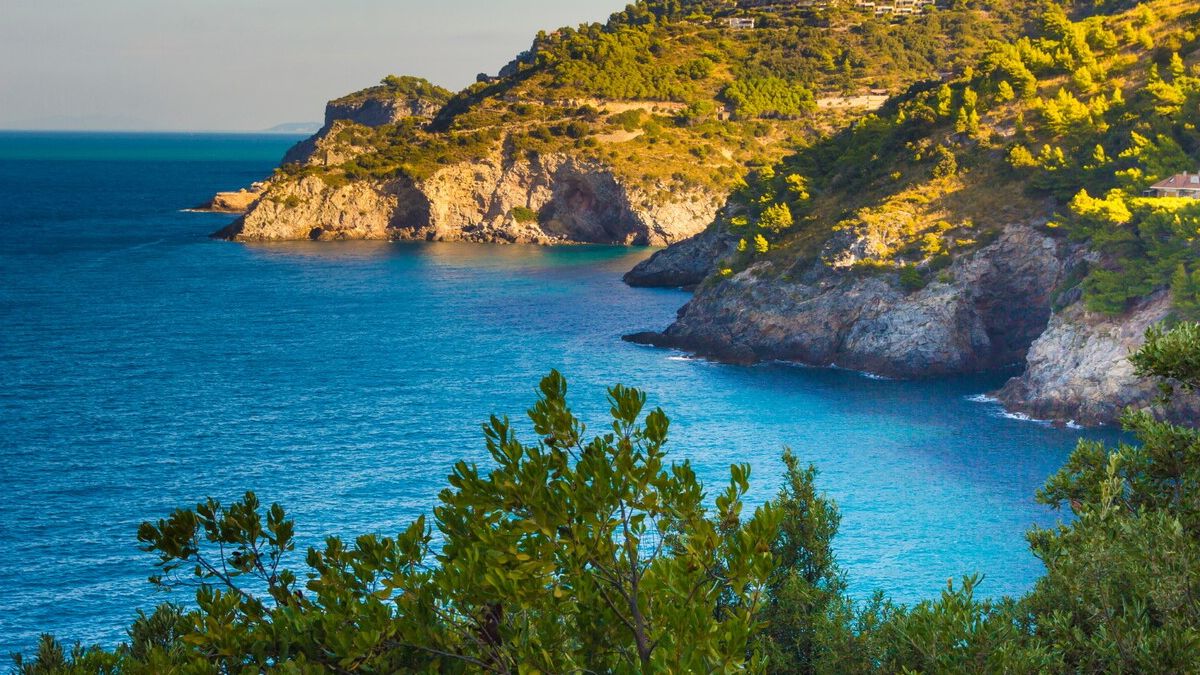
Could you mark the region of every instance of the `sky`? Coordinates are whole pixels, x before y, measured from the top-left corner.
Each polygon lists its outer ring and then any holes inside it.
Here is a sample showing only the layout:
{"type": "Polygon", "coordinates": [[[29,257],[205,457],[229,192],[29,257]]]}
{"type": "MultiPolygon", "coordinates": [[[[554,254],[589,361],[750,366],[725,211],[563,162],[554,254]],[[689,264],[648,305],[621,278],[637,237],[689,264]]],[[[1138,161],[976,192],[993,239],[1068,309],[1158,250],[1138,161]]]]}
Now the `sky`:
{"type": "Polygon", "coordinates": [[[537,30],[601,20],[625,5],[622,0],[171,0],[0,0],[0,129],[214,130],[255,131],[284,123],[321,121],[325,101],[373,84],[389,73],[421,76],[450,89],[461,89],[482,72],[494,74],[517,53],[528,48],[537,30]]]}

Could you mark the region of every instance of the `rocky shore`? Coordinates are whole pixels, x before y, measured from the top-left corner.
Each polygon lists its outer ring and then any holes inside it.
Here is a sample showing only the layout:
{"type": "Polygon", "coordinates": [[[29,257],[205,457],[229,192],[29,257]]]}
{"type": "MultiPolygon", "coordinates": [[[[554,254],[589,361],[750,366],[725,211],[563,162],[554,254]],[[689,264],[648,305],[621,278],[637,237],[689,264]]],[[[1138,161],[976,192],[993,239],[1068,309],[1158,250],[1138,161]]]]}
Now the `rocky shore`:
{"type": "Polygon", "coordinates": [[[338,166],[369,150],[344,142],[339,132],[351,125],[378,127],[412,119],[424,125],[438,112],[440,105],[421,99],[375,94],[332,101],[327,106],[324,125],[318,133],[294,146],[283,159],[285,164],[302,170],[282,171],[251,190],[217,195],[207,208],[244,215],[214,237],[245,241],[376,239],[381,240],[449,240],[548,244],[563,243],[594,243],[660,246],[682,241],[704,230],[713,220],[727,195],[712,188],[666,191],[659,186],[631,186],[622,181],[603,163],[562,153],[518,153],[497,147],[486,157],[449,164],[420,180],[400,176],[383,180],[328,181],[302,168],[338,166]]]}
{"type": "Polygon", "coordinates": [[[686,239],[704,229],[714,218],[724,195],[700,189],[676,193],[664,202],[643,191],[623,184],[603,165],[560,154],[510,158],[499,152],[486,159],[449,166],[421,182],[402,177],[384,181],[359,181],[333,186],[314,176],[273,179],[266,192],[241,219],[216,234],[220,237],[239,241],[373,239],[538,243],[595,243],[637,245],[665,245],[686,239]]]}
{"type": "MultiPolygon", "coordinates": [[[[1143,344],[1146,329],[1167,318],[1171,310],[1170,293],[1162,291],[1142,301],[1121,317],[1106,317],[1087,313],[1079,302],[1056,314],[1046,329],[1033,343],[1029,351],[1024,372],[1011,380],[997,394],[997,398],[1010,410],[1027,414],[1037,419],[1070,420],[1087,425],[1111,423],[1128,407],[1141,408],[1155,405],[1159,391],[1155,383],[1136,376],[1128,357],[1143,344]]],[[[1200,401],[1194,396],[1176,396],[1172,408],[1163,412],[1171,418],[1200,415],[1200,401]]]]}
{"type": "Polygon", "coordinates": [[[245,214],[250,208],[261,196],[265,187],[265,183],[257,182],[250,187],[234,191],[218,192],[208,201],[193,208],[194,211],[234,214],[245,214]]]}
{"type": "Polygon", "coordinates": [[[794,281],[779,274],[766,263],[757,264],[728,279],[701,287],[672,325],[660,334],[641,334],[637,341],[679,348],[718,359],[739,362],[787,360],[822,366],[837,366],[891,377],[916,378],[984,370],[1019,362],[1031,342],[1043,331],[1050,317],[1050,294],[1065,269],[1062,243],[1027,226],[1011,226],[994,243],[953,264],[945,277],[914,293],[905,292],[890,276],[831,270],[819,262],[794,281]]]}
{"type": "MultiPolygon", "coordinates": [[[[709,277],[665,331],[633,333],[624,339],[637,343],[679,349],[721,361],[742,364],[783,359],[818,366],[836,366],[895,378],[914,379],[967,373],[1024,364],[1024,371],[994,394],[1007,408],[1035,418],[1092,425],[1113,423],[1127,406],[1153,406],[1157,388],[1135,376],[1126,357],[1140,346],[1146,328],[1168,316],[1171,301],[1164,291],[1120,317],[1102,317],[1085,312],[1077,293],[1061,293],[1059,287],[1087,253],[1034,225],[1016,224],[1006,227],[995,242],[957,260],[925,288],[910,292],[900,287],[894,275],[837,271],[819,262],[801,272],[783,273],[762,262],[726,279],[709,277]],[[1072,302],[1055,313],[1052,305],[1065,299],[1072,302]]],[[[695,284],[702,263],[711,271],[718,236],[709,233],[662,251],[630,272],[625,279],[633,285],[685,286],[695,284]]],[[[1183,399],[1174,414],[1196,410],[1195,400],[1183,399]]]]}

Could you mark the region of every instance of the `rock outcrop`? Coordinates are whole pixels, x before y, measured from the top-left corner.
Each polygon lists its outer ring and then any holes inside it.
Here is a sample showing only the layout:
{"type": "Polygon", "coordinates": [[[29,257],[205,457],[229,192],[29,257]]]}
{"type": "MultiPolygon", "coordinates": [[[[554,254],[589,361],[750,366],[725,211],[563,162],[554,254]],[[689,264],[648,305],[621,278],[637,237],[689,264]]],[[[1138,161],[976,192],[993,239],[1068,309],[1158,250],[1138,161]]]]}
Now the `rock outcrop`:
{"type": "Polygon", "coordinates": [[[892,377],[915,378],[983,370],[1019,362],[1032,342],[1045,328],[1051,316],[1051,294],[1063,274],[1067,252],[1062,242],[1027,225],[1011,225],[991,244],[956,261],[942,278],[915,292],[905,292],[890,277],[834,271],[819,263],[794,280],[760,263],[734,276],[702,287],[665,332],[630,336],[635,341],[680,348],[719,359],[740,362],[788,360],[823,366],[834,365],[892,377]]]}
{"type": "Polygon", "coordinates": [[[649,258],[641,262],[622,277],[626,284],[636,287],[677,287],[688,288],[696,286],[715,270],[717,262],[736,252],[737,238],[729,235],[714,226],[697,235],[655,253],[649,258]]]}
{"type": "Polygon", "coordinates": [[[357,181],[331,186],[317,176],[273,179],[263,197],[243,217],[215,236],[243,241],[361,239],[450,240],[534,243],[599,243],[641,245],[664,245],[683,240],[703,230],[713,219],[724,196],[703,189],[675,194],[671,200],[660,201],[619,181],[604,165],[558,154],[512,159],[497,153],[490,158],[448,166],[420,182],[401,177],[384,181],[357,181]]]}
{"type": "MultiPolygon", "coordinates": [[[[1153,404],[1159,390],[1153,382],[1135,375],[1129,356],[1143,344],[1146,329],[1167,317],[1171,311],[1170,293],[1162,291],[1140,302],[1126,314],[1117,318],[1088,313],[1079,301],[1054,316],[1047,329],[1033,344],[1029,352],[1025,371],[1008,382],[996,395],[1006,407],[1038,419],[1071,420],[1086,425],[1112,423],[1126,407],[1144,407],[1153,404]]],[[[1163,411],[1170,417],[1200,413],[1195,397],[1178,396],[1171,410],[1163,411]]]]}
{"type": "Polygon", "coordinates": [[[440,111],[445,101],[441,96],[435,99],[392,92],[385,86],[366,90],[362,92],[328,102],[326,106],[324,124],[317,133],[293,146],[284,156],[283,163],[307,164],[314,163],[329,165],[340,163],[346,158],[326,155],[332,149],[323,141],[335,133],[340,125],[348,122],[368,127],[378,127],[399,122],[410,117],[428,121],[440,111]]]}
{"type": "Polygon", "coordinates": [[[229,226],[214,234],[215,237],[240,240],[267,241],[299,240],[388,239],[390,231],[409,221],[409,217],[419,219],[428,206],[420,202],[418,193],[403,181],[370,182],[358,181],[333,188],[317,177],[310,176],[281,183],[273,182],[267,193],[246,214],[229,226]]]}
{"type": "Polygon", "coordinates": [[[236,191],[220,192],[207,202],[194,208],[195,211],[204,211],[218,213],[243,214],[250,208],[252,204],[260,198],[266,186],[264,182],[257,182],[248,187],[236,191]]]}
{"type": "MultiPolygon", "coordinates": [[[[1069,306],[1052,313],[1053,296],[1062,281],[1091,254],[1029,225],[1009,225],[995,242],[957,261],[937,281],[916,292],[905,292],[887,275],[861,275],[816,264],[793,279],[762,262],[724,280],[710,275],[729,254],[729,240],[713,230],[657,253],[625,276],[631,285],[682,286],[710,277],[667,330],[626,335],[628,341],[684,350],[731,363],[785,360],[865,371],[890,377],[915,378],[957,374],[1023,364],[1024,371],[994,394],[1008,409],[1037,419],[1093,425],[1114,423],[1125,408],[1158,406],[1156,383],[1136,376],[1128,357],[1143,344],[1146,329],[1168,318],[1173,307],[1166,290],[1144,299],[1124,315],[1113,317],[1086,312],[1077,286],[1057,297],[1069,306]]],[[[1200,415],[1200,397],[1177,395],[1169,408],[1158,412],[1171,419],[1200,415]]]]}

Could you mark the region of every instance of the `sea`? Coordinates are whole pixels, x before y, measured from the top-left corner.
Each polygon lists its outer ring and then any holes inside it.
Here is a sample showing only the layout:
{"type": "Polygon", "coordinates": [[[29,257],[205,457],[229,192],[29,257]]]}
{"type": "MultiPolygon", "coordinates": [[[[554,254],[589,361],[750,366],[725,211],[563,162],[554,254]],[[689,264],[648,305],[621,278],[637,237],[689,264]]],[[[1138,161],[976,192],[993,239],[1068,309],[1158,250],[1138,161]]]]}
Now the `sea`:
{"type": "Polygon", "coordinates": [[[784,447],[819,468],[818,487],[838,504],[842,518],[835,551],[857,598],[881,589],[904,604],[936,598],[952,578],[982,573],[981,594],[993,597],[1025,593],[1044,570],[1023,537],[1032,525],[1050,526],[1065,516],[1037,504],[1034,491],[1062,464],[1080,437],[1115,440],[1115,431],[1061,428],[1007,415],[984,395],[1003,384],[1008,372],[914,382],[780,363],[733,367],[621,341],[622,334],[666,327],[689,297],[684,291],[628,288],[619,277],[653,250],[643,248],[366,242],[242,244],[208,238],[234,217],[188,211],[214,193],[265,178],[297,137],[273,135],[11,133],[0,133],[0,607],[0,654],[30,650],[42,632],[67,642],[116,646],[136,611],[166,601],[189,602],[189,591],[158,592],[147,582],[155,559],[137,548],[137,525],[212,496],[227,503],[253,489],[264,503],[279,502],[294,517],[302,549],[333,535],[394,534],[434,506],[454,462],[489,463],[480,426],[494,413],[522,421],[541,377],[554,367],[567,376],[575,409],[593,430],[605,428],[607,386],[618,383],[639,387],[671,417],[670,457],[691,462],[712,496],[728,481],[731,462],[752,465],[750,503],[762,503],[779,490],[784,447]]]}

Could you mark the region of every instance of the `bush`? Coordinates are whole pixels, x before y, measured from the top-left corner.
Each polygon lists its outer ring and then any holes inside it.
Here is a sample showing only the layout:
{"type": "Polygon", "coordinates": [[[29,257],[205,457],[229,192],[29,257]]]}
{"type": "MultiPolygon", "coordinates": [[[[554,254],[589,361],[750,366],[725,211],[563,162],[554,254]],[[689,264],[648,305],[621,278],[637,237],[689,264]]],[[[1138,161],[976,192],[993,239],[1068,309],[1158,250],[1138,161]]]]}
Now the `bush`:
{"type": "Polygon", "coordinates": [[[746,119],[758,117],[795,117],[814,109],[816,105],[812,92],[800,85],[788,82],[778,77],[752,77],[739,79],[728,85],[721,93],[721,98],[730,104],[739,118],[746,119]]]}
{"type": "Polygon", "coordinates": [[[953,151],[943,145],[938,145],[935,151],[936,162],[931,172],[932,178],[943,178],[955,176],[958,172],[958,164],[957,159],[953,151]]]}
{"type": "Polygon", "coordinates": [[[914,264],[908,264],[900,268],[898,279],[902,288],[910,292],[922,289],[926,286],[928,282],[920,270],[914,264]]]}
{"type": "Polygon", "coordinates": [[[516,222],[524,224],[534,223],[538,222],[539,217],[538,212],[530,208],[523,206],[515,206],[510,210],[509,214],[516,222]]]}

